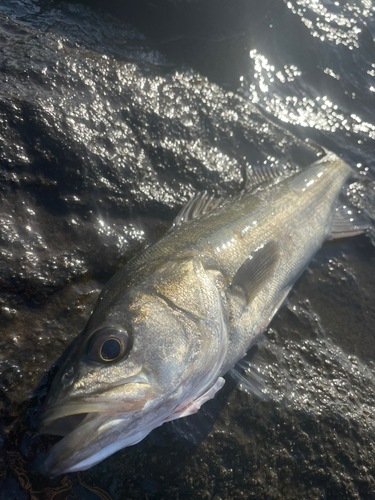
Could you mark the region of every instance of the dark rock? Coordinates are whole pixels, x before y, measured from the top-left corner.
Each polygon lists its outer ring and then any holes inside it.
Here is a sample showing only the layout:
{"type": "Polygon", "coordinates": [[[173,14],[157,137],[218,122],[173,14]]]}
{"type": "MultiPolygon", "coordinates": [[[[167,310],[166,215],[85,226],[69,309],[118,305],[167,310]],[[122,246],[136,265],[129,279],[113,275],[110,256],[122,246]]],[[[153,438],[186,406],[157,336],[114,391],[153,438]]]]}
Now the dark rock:
{"type": "MultiPolygon", "coordinates": [[[[104,498],[130,498],[177,499],[206,498],[371,499],[375,497],[374,420],[375,386],[373,329],[375,282],[373,245],[363,236],[346,243],[336,242],[326,246],[297,284],[287,307],[283,308],[251,358],[251,369],[263,379],[270,398],[261,402],[235,389],[229,379],[214,401],[207,403],[197,415],[161,427],[136,446],[126,449],[86,472],[52,480],[40,476],[36,468],[55,439],[29,434],[53,373],[45,375],[84,326],[104,282],[128,259],[164,232],[180,208],[196,190],[208,190],[224,195],[242,191],[247,169],[261,163],[307,164],[316,155],[268,115],[273,110],[271,99],[265,113],[250,104],[247,93],[256,80],[247,75],[240,95],[222,89],[236,89],[255,40],[274,54],[279,64],[284,65],[279,46],[290,55],[287,70],[297,60],[307,80],[301,87],[292,82],[285,92],[312,100],[327,87],[334,96],[337,88],[323,71],[334,54],[334,45],[321,45],[300,20],[300,12],[293,2],[255,2],[233,1],[106,2],[100,6],[116,13],[117,17],[76,4],[8,0],[0,10],[0,74],[0,396],[1,430],[0,465],[0,497],[21,499],[25,497],[104,498]],[[42,379],[34,398],[25,402],[42,379]],[[276,30],[269,27],[279,19],[276,30]]],[[[287,117],[301,137],[312,134],[356,163],[363,162],[363,174],[349,189],[353,202],[373,216],[373,186],[365,170],[366,161],[373,161],[373,125],[368,91],[371,68],[355,50],[342,64],[339,99],[345,111],[310,116],[311,129],[298,127],[297,112],[291,103],[287,117]],[[350,111],[351,93],[358,80],[363,87],[365,123],[350,111]],[[318,119],[322,116],[341,135],[325,132],[318,119]],[[363,73],[354,75],[357,56],[363,73]]],[[[371,22],[356,6],[347,35],[354,36],[359,18],[371,22]]],[[[318,30],[315,10],[308,8],[302,15],[318,30]]],[[[260,69],[259,73],[269,84],[276,71],[260,69]]],[[[374,42],[362,30],[365,50],[374,42]]],[[[347,49],[341,37],[337,43],[341,52],[347,49]]],[[[297,108],[304,112],[312,103],[297,108]]]]}

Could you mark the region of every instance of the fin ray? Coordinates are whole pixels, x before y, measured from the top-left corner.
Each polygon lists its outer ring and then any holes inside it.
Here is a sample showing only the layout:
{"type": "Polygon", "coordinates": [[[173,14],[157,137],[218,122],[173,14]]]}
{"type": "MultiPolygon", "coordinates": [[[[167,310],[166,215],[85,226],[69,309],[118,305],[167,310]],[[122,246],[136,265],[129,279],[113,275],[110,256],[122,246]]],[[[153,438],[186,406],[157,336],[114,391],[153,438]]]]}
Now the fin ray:
{"type": "MultiPolygon", "coordinates": [[[[283,165],[278,163],[274,164],[268,164],[252,166],[246,170],[245,190],[252,190],[262,184],[268,182],[273,181],[284,178],[288,172],[283,165]]],[[[292,171],[288,174],[291,175],[292,171]]]]}
{"type": "Polygon", "coordinates": [[[336,208],[332,223],[331,233],[328,239],[330,240],[355,236],[366,232],[371,226],[371,224],[365,215],[353,207],[349,207],[344,205],[344,206],[336,208]]]}
{"type": "Polygon", "coordinates": [[[185,406],[183,405],[175,409],[173,413],[163,421],[166,422],[171,421],[191,415],[195,413],[200,409],[203,404],[214,397],[216,393],[224,386],[225,380],[221,377],[219,377],[214,385],[207,391],[202,395],[192,402],[185,406]]]}
{"type": "Polygon", "coordinates": [[[224,197],[215,198],[215,194],[209,194],[206,192],[197,192],[195,196],[190,199],[187,203],[181,210],[174,220],[172,225],[169,231],[173,230],[177,227],[183,225],[183,224],[192,220],[197,219],[201,216],[213,210],[219,206],[223,206],[230,198],[222,198],[224,197]]]}
{"type": "Polygon", "coordinates": [[[267,387],[265,382],[261,376],[256,373],[252,367],[251,362],[245,359],[241,359],[229,372],[232,379],[238,384],[238,388],[243,391],[249,394],[253,397],[259,400],[264,401],[268,401],[271,399],[270,395],[266,393],[267,387]]]}
{"type": "Polygon", "coordinates": [[[248,303],[250,303],[264,285],[271,277],[274,273],[279,260],[280,252],[279,245],[276,241],[271,240],[253,252],[239,268],[230,286],[233,287],[237,286],[243,289],[247,297],[248,303]]]}

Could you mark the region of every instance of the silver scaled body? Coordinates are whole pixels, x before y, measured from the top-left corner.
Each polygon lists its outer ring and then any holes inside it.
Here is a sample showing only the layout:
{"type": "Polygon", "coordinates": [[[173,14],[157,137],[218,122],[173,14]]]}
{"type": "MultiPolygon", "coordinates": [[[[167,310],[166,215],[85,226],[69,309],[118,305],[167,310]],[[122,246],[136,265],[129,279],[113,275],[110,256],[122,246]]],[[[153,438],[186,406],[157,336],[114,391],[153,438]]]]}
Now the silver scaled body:
{"type": "Polygon", "coordinates": [[[351,171],[348,165],[331,153],[308,168],[285,179],[264,184],[239,196],[217,202],[204,196],[193,200],[166,235],[130,261],[112,278],[103,290],[87,325],[53,383],[42,418],[43,432],[65,436],[52,449],[45,462],[45,473],[52,475],[88,468],[119,449],[138,442],[153,429],[166,421],[193,413],[222,386],[224,374],[244,356],[254,340],[267,326],[299,276],[330,233],[338,196],[351,171]],[[97,359],[90,349],[96,349],[94,340],[98,331],[102,336],[116,331],[125,332],[129,343],[124,356],[112,361],[97,359]]]}

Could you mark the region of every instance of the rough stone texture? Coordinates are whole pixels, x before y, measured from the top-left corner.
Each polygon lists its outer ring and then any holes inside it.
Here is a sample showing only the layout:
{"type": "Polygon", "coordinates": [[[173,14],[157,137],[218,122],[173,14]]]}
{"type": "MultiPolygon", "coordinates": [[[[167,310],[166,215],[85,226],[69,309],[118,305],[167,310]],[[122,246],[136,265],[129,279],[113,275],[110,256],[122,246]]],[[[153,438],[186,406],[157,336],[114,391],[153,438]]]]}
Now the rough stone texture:
{"type": "MultiPolygon", "coordinates": [[[[14,348],[29,348],[35,339],[52,348],[45,363],[37,354],[34,363],[47,369],[53,351],[56,359],[62,350],[56,350],[55,313],[40,323],[40,313],[32,331],[27,327],[31,312],[35,315],[35,306],[50,303],[52,294],[59,290],[63,301],[70,301],[68,284],[87,282],[90,278],[103,283],[119,265],[165,230],[166,224],[196,190],[213,190],[221,194],[240,190],[243,186],[243,174],[250,165],[265,161],[288,160],[292,154],[305,160],[314,157],[296,139],[269,123],[251,105],[191,72],[148,76],[136,66],[81,47],[54,33],[43,33],[1,17],[3,38],[0,93],[1,149],[0,193],[4,209],[1,215],[1,290],[0,301],[3,324],[10,324],[3,342],[3,363],[11,365],[3,374],[5,386],[18,378],[25,379],[25,366],[14,348]]],[[[31,376],[23,386],[24,391],[35,385],[36,380],[31,376]]],[[[89,287],[75,300],[84,303],[89,287]]],[[[63,335],[69,341],[78,333],[76,328],[72,333],[63,335]]],[[[69,331],[68,323],[63,329],[69,331]]]]}
{"type": "MultiPolygon", "coordinates": [[[[227,65],[207,67],[209,47],[198,58],[200,38],[185,59],[183,44],[165,52],[149,17],[144,26],[152,42],[131,26],[76,4],[49,5],[9,0],[0,9],[14,20],[0,14],[0,392],[0,498],[49,498],[180,499],[338,499],[375,498],[374,418],[375,378],[373,330],[374,321],[375,271],[374,247],[366,236],[326,245],[297,284],[287,306],[283,308],[250,357],[250,370],[261,379],[270,399],[258,400],[236,389],[230,379],[214,401],[207,403],[197,415],[161,427],[136,446],[122,451],[86,472],[50,480],[38,475],[38,465],[54,439],[34,434],[36,416],[54,371],[47,373],[85,324],[103,283],[127,260],[148,243],[163,234],[183,203],[197,190],[213,190],[222,196],[243,189],[246,170],[261,163],[307,164],[315,155],[299,140],[267,118],[245,98],[213,83],[225,83],[231,63],[236,67],[236,76],[242,72],[241,59],[228,63],[242,35],[223,53],[236,21],[228,19],[228,30],[220,40],[218,25],[209,32],[214,50],[227,65]],[[176,65],[177,52],[184,64],[176,65]]],[[[370,177],[362,177],[348,188],[353,202],[374,216],[374,190],[370,177]]],[[[373,146],[368,125],[359,123],[355,138],[342,135],[335,145],[348,142],[345,158],[355,158],[353,144],[360,136],[368,149],[359,153],[364,159],[373,146]]],[[[185,4],[192,20],[197,9],[209,13],[209,2],[185,4]]],[[[273,21],[281,11],[287,20],[291,15],[281,3],[273,13],[273,21]]],[[[250,10],[238,11],[236,17],[245,25],[250,10]]],[[[231,74],[226,85],[231,86],[236,78],[231,74]]],[[[335,143],[333,135],[323,140],[335,143]]]]}

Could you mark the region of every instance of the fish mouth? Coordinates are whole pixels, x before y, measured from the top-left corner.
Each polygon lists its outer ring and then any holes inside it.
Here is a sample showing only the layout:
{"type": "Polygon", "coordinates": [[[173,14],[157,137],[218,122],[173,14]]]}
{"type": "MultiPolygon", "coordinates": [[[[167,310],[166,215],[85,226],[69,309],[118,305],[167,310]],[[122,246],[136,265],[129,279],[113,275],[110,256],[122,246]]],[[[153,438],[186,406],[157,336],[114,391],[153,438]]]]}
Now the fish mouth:
{"type": "Polygon", "coordinates": [[[45,434],[59,436],[63,437],[67,435],[80,425],[90,412],[80,413],[70,415],[63,417],[54,417],[47,418],[42,420],[39,430],[40,434],[45,434]]]}
{"type": "Polygon", "coordinates": [[[135,435],[137,430],[132,431],[131,424],[134,419],[134,414],[139,414],[151,397],[151,386],[147,383],[132,383],[126,385],[126,390],[116,387],[109,391],[93,396],[62,401],[46,407],[40,418],[39,432],[64,437],[53,446],[42,465],[42,474],[53,477],[64,473],[87,469],[126,445],[125,441],[132,445],[139,440],[135,435]]]}

